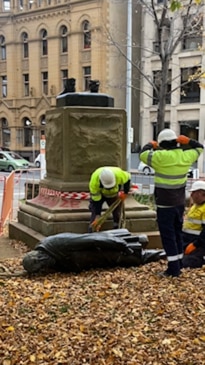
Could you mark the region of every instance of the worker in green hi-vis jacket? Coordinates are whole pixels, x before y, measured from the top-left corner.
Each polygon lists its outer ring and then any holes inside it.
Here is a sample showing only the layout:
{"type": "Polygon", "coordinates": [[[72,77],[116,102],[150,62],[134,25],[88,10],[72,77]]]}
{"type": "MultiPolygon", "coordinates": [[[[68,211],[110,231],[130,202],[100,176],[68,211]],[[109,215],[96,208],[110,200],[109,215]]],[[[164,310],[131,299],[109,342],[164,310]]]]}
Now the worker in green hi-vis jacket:
{"type": "Polygon", "coordinates": [[[155,171],[154,181],[155,187],[154,193],[157,212],[157,220],[163,246],[167,256],[168,264],[167,270],[159,275],[163,276],[171,276],[176,277],[180,275],[182,266],[183,251],[182,228],[185,203],[185,191],[187,178],[187,174],[191,166],[199,157],[203,150],[203,145],[197,141],[182,135],[177,138],[176,134],[173,130],[166,128],[159,133],[158,137],[158,141],[151,141],[143,147],[140,153],[140,160],[152,167],[155,171]]]}

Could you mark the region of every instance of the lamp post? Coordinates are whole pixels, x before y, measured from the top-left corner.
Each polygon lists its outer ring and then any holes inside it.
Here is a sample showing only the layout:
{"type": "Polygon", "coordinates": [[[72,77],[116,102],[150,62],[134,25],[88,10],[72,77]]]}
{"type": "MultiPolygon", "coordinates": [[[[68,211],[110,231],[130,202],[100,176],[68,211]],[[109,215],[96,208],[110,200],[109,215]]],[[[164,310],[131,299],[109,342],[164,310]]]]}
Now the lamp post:
{"type": "Polygon", "coordinates": [[[132,80],[132,0],[128,0],[127,7],[127,56],[126,87],[126,100],[127,122],[127,170],[130,171],[131,167],[131,144],[133,141],[133,132],[131,120],[132,114],[131,116],[132,102],[132,86],[131,88],[132,80]]]}

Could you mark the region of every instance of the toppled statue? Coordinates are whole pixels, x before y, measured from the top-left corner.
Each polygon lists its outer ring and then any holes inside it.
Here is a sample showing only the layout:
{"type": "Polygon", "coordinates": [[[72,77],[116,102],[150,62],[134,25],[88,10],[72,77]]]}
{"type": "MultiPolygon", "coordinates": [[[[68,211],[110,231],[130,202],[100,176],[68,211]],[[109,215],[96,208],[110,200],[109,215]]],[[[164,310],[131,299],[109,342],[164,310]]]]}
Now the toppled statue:
{"type": "Polygon", "coordinates": [[[29,273],[46,273],[55,271],[60,272],[74,272],[76,273],[94,268],[124,267],[137,266],[165,258],[163,250],[152,250],[144,249],[148,243],[147,235],[131,236],[127,229],[119,229],[108,231],[88,234],[66,233],[61,233],[47,237],[38,243],[34,250],[26,254],[22,262],[24,269],[29,273]]]}

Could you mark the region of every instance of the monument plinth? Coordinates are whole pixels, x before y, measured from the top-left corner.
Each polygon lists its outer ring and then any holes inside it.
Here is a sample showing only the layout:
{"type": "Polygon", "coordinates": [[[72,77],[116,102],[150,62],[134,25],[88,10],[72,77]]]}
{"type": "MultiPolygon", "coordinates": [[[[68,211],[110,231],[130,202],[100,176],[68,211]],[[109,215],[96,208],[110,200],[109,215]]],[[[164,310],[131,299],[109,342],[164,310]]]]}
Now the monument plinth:
{"type": "MultiPolygon", "coordinates": [[[[62,105],[67,103],[71,104],[72,96],[65,94],[57,98],[57,109],[46,112],[46,161],[47,175],[39,182],[39,195],[33,199],[26,200],[25,204],[21,204],[18,213],[18,222],[9,224],[9,236],[33,244],[43,237],[63,232],[87,233],[90,218],[89,205],[89,180],[93,171],[100,166],[118,166],[126,170],[127,123],[125,110],[106,106],[89,106],[90,100],[98,100],[105,101],[104,94],[100,100],[94,93],[89,95],[86,106],[62,105]]],[[[125,203],[126,215],[126,227],[131,232],[155,231],[157,229],[155,212],[148,209],[148,207],[137,203],[133,197],[129,196],[125,203]]],[[[112,217],[104,224],[103,229],[112,229],[112,217]]],[[[73,104],[79,95],[72,93],[73,97],[73,104]]]]}
{"type": "Polygon", "coordinates": [[[51,189],[55,189],[61,191],[88,191],[88,183],[92,172],[100,166],[107,165],[120,166],[126,169],[126,114],[124,110],[120,109],[108,108],[76,107],[68,106],[47,112],[46,117],[46,159],[47,175],[45,179],[40,182],[40,185],[51,189]]]}

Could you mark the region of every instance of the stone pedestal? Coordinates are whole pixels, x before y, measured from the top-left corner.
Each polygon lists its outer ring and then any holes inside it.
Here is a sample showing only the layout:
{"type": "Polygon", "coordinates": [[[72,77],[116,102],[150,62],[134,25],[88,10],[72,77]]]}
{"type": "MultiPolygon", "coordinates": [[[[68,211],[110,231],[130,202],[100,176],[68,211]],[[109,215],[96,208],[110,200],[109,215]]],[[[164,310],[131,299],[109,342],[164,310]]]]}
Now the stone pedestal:
{"type": "Polygon", "coordinates": [[[88,185],[91,173],[97,168],[101,166],[118,166],[126,170],[126,142],[127,138],[126,121],[126,114],[124,110],[112,108],[71,107],[65,107],[47,112],[46,117],[46,159],[47,175],[45,179],[40,181],[40,185],[55,190],[68,192],[73,191],[83,192],[88,190],[88,185]]]}
{"type": "MultiPolygon", "coordinates": [[[[124,110],[112,108],[66,106],[57,108],[46,113],[46,159],[47,175],[39,184],[39,192],[38,196],[21,204],[18,214],[18,223],[11,223],[9,227],[9,238],[17,238],[24,241],[26,236],[21,232],[25,231],[24,227],[33,232],[33,240],[42,236],[47,236],[63,232],[87,233],[90,216],[89,207],[89,190],[88,186],[91,174],[97,168],[101,166],[118,166],[126,170],[126,153],[127,137],[126,114],[124,110]]],[[[131,232],[157,231],[156,213],[148,209],[148,207],[137,203],[133,197],[129,196],[125,203],[126,228],[131,232]]],[[[104,224],[103,229],[112,229],[112,216],[104,224]]]]}

